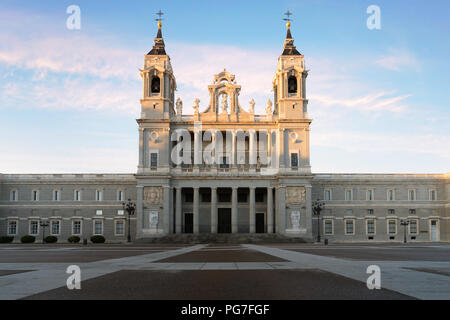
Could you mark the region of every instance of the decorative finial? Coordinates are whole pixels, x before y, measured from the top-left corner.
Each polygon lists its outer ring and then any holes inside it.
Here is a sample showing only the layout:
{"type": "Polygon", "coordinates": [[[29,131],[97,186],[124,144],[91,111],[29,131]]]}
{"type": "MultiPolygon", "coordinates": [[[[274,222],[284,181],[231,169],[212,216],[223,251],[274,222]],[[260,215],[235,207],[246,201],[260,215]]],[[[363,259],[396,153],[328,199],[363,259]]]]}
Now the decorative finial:
{"type": "Polygon", "coordinates": [[[289,17],[293,14],[288,10],[284,15],[288,18],[283,18],[284,21],[287,21],[286,25],[287,29],[289,29],[291,25],[290,21],[291,21],[293,20],[289,17]]]}
{"type": "Polygon", "coordinates": [[[158,15],[158,18],[155,19],[155,21],[158,21],[158,27],[159,29],[163,26],[162,25],[161,21],[165,19],[162,19],[162,15],[164,15],[164,13],[160,10],[158,10],[160,11],[155,14],[158,15]]]}

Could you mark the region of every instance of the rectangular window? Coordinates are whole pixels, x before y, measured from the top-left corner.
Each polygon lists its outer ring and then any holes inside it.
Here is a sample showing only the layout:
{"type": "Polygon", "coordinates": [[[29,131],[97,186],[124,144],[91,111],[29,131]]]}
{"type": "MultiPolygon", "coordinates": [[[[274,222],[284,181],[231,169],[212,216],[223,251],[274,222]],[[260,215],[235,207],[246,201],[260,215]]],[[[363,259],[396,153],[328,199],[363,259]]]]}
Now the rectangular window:
{"type": "Polygon", "coordinates": [[[291,153],[291,167],[298,167],[298,154],[296,153],[291,153]]]}
{"type": "Polygon", "coordinates": [[[392,216],[395,215],[395,209],[388,209],[388,215],[392,216]]]}
{"type": "Polygon", "coordinates": [[[116,221],[115,222],[115,235],[121,236],[124,235],[124,221],[122,220],[118,220],[116,221]]]}
{"type": "Polygon", "coordinates": [[[417,233],[418,220],[412,219],[411,221],[410,219],[409,228],[409,233],[412,234],[417,234],[418,232],[417,233]]]}
{"type": "Polygon", "coordinates": [[[51,234],[54,235],[59,235],[60,233],[60,221],[54,220],[56,221],[51,221],[51,234]]]}
{"type": "Polygon", "coordinates": [[[150,166],[154,168],[158,166],[158,153],[152,153],[154,152],[150,153],[150,166]]]}
{"type": "Polygon", "coordinates": [[[77,201],[81,201],[81,191],[79,190],[75,190],[74,193],[74,200],[77,201]]]}
{"type": "Polygon", "coordinates": [[[229,166],[228,157],[221,157],[221,159],[220,168],[225,169],[229,168],[229,166]]]}
{"type": "Polygon", "coordinates": [[[393,189],[389,189],[387,192],[387,200],[389,201],[393,201],[394,199],[394,191],[393,189]]]}
{"type": "Polygon", "coordinates": [[[331,190],[327,189],[325,189],[324,192],[324,200],[328,201],[331,200],[331,190]]]}
{"type": "Polygon", "coordinates": [[[330,219],[325,219],[324,222],[324,234],[327,235],[332,235],[333,233],[333,221],[330,219]]]}
{"type": "Polygon", "coordinates": [[[32,193],[32,200],[34,201],[38,201],[39,199],[39,191],[37,190],[33,190],[32,193]]]}
{"type": "Polygon", "coordinates": [[[416,198],[415,190],[414,189],[410,189],[408,192],[409,197],[408,197],[410,201],[414,201],[416,198]]]}
{"type": "Polygon", "coordinates": [[[345,234],[348,235],[353,235],[354,233],[354,220],[345,220],[345,234]]]}
{"type": "Polygon", "coordinates": [[[10,200],[13,201],[17,201],[18,199],[18,194],[17,190],[13,190],[11,191],[10,200]]]}
{"type": "Polygon", "coordinates": [[[238,192],[238,202],[241,203],[246,203],[247,201],[247,193],[245,192],[238,192]]]}
{"type": "Polygon", "coordinates": [[[218,192],[218,201],[221,202],[231,202],[231,198],[232,196],[231,192],[218,192]]]}
{"type": "Polygon", "coordinates": [[[39,222],[34,220],[32,221],[30,221],[30,235],[38,235],[39,233],[39,222]]]}
{"type": "Polygon", "coordinates": [[[101,220],[94,220],[94,235],[102,235],[103,233],[103,221],[101,220]]]}
{"type": "Polygon", "coordinates": [[[72,222],[72,234],[75,235],[81,235],[81,221],[79,220],[77,220],[72,222]]]}
{"type": "Polygon", "coordinates": [[[102,210],[96,210],[96,215],[101,216],[102,214],[102,210]]]}
{"type": "Polygon", "coordinates": [[[436,191],[437,190],[430,190],[429,193],[429,199],[430,201],[434,201],[437,200],[436,191]]]}
{"type": "Polygon", "coordinates": [[[374,213],[374,209],[367,209],[367,214],[369,215],[373,215],[374,213]]]}
{"type": "Polygon", "coordinates": [[[96,201],[102,201],[103,199],[103,191],[101,190],[96,190],[96,201]]]}
{"type": "Polygon", "coordinates": [[[255,193],[255,202],[261,203],[264,202],[264,192],[256,190],[255,193]]]}
{"type": "Polygon", "coordinates": [[[370,201],[373,200],[373,192],[374,194],[373,190],[370,189],[366,191],[366,200],[370,201]]]}
{"type": "Polygon", "coordinates": [[[345,189],[345,200],[347,201],[351,201],[352,199],[352,191],[351,189],[347,189],[346,191],[345,189]]]}
{"type": "Polygon", "coordinates": [[[391,234],[396,234],[397,230],[396,229],[396,220],[388,220],[388,233],[391,234]]]}
{"type": "Polygon", "coordinates": [[[53,193],[53,200],[55,201],[59,201],[60,199],[60,191],[58,190],[54,190],[53,193]]]}
{"type": "Polygon", "coordinates": [[[367,220],[366,219],[367,227],[367,233],[368,235],[372,235],[375,234],[375,220],[371,219],[367,220]]]}
{"type": "MultiPolygon", "coordinates": [[[[185,202],[190,203],[194,202],[193,201],[193,193],[191,192],[187,192],[187,190],[184,194],[185,202]]],[[[220,197],[220,194],[219,195],[220,197]]]]}
{"type": "Polygon", "coordinates": [[[11,236],[17,235],[17,221],[8,221],[8,235],[11,236]]]}
{"type": "Polygon", "coordinates": [[[125,194],[123,190],[119,190],[118,193],[118,201],[124,201],[125,197],[125,194]]]}
{"type": "Polygon", "coordinates": [[[409,209],[409,214],[411,215],[415,215],[416,213],[416,209],[409,209]]]}
{"type": "Polygon", "coordinates": [[[124,215],[124,210],[121,210],[121,209],[117,211],[117,215],[124,215]]]}

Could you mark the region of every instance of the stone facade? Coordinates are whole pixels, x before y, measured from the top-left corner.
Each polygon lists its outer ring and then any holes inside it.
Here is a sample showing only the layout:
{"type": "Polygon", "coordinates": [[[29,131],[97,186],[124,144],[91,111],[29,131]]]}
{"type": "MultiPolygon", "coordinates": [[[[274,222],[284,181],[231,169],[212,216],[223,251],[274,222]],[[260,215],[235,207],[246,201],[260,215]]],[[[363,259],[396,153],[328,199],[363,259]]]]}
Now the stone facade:
{"type": "Polygon", "coordinates": [[[267,102],[265,115],[257,115],[254,110],[255,102],[251,100],[248,107],[243,107],[239,101],[240,86],[235,76],[224,69],[213,77],[208,89],[211,98],[203,108],[198,98],[193,103],[194,114],[183,115],[183,102],[180,97],[175,101],[176,81],[159,27],[154,48],[144,57],[144,66],[140,72],[143,82],[140,117],[137,121],[139,128],[139,161],[136,175],[98,174],[0,175],[0,236],[12,234],[17,242],[22,235],[33,234],[40,240],[44,233],[57,235],[61,243],[74,234],[86,239],[95,234],[103,234],[109,243],[125,241],[130,220],[132,238],[141,239],[176,233],[271,233],[313,239],[319,234],[331,241],[403,241],[404,228],[399,222],[409,220],[406,232],[409,241],[450,241],[450,174],[423,175],[419,174],[311,174],[309,137],[311,120],[308,116],[308,101],[306,97],[306,79],[308,74],[303,56],[295,48],[292,36],[288,27],[283,52],[278,61],[273,82],[274,98],[267,102]],[[137,204],[136,215],[129,220],[121,204],[129,199],[137,204]],[[324,201],[325,206],[319,218],[312,215],[312,206],[315,199],[324,201]],[[40,222],[50,222],[45,231],[40,222]]]}

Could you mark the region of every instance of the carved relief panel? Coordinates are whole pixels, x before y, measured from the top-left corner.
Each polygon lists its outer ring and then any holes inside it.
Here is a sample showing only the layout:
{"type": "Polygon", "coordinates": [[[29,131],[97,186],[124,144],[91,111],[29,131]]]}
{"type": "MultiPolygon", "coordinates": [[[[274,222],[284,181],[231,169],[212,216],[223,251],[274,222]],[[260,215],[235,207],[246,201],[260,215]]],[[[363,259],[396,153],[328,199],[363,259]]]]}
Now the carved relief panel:
{"type": "Polygon", "coordinates": [[[286,194],[286,203],[289,204],[302,204],[306,202],[306,188],[304,187],[287,187],[286,194]]]}
{"type": "Polygon", "coordinates": [[[144,200],[143,198],[144,205],[155,205],[162,204],[162,187],[145,187],[144,190],[144,200]]]}

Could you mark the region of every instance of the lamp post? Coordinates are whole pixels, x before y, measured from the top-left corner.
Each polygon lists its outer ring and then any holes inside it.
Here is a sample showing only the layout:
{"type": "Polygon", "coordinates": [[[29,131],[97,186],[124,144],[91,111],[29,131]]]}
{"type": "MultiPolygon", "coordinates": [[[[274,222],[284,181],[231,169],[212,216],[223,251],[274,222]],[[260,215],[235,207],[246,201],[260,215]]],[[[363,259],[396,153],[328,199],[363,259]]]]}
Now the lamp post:
{"type": "Polygon", "coordinates": [[[402,219],[400,222],[401,225],[404,226],[404,243],[407,243],[406,228],[406,226],[410,225],[409,224],[409,220],[405,219],[402,219]]]}
{"type": "Polygon", "coordinates": [[[45,228],[49,226],[49,223],[47,222],[40,222],[40,227],[44,228],[43,229],[42,242],[43,243],[44,243],[45,233],[45,228]]]}
{"type": "Polygon", "coordinates": [[[136,209],[136,204],[130,201],[132,200],[130,199],[129,198],[127,203],[122,203],[123,208],[128,214],[128,231],[127,242],[131,242],[131,227],[130,218],[132,214],[133,216],[136,209]]]}
{"type": "Polygon", "coordinates": [[[320,214],[323,209],[324,203],[325,202],[320,202],[318,198],[317,200],[313,202],[312,207],[314,217],[315,216],[317,216],[317,225],[318,229],[317,242],[320,242],[320,214]]]}

